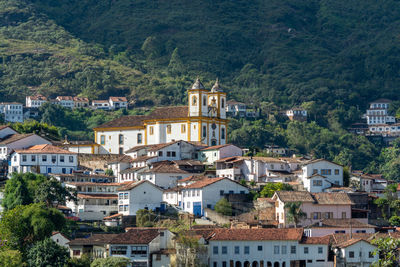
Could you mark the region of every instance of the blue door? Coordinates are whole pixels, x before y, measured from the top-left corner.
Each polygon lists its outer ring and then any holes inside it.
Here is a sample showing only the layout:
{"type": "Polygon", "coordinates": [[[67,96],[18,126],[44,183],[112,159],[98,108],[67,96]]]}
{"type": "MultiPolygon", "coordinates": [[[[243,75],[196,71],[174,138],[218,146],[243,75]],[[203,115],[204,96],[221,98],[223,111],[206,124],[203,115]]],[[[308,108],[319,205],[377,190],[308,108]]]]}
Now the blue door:
{"type": "Polygon", "coordinates": [[[197,216],[201,216],[202,215],[201,202],[193,202],[193,214],[197,216]]]}

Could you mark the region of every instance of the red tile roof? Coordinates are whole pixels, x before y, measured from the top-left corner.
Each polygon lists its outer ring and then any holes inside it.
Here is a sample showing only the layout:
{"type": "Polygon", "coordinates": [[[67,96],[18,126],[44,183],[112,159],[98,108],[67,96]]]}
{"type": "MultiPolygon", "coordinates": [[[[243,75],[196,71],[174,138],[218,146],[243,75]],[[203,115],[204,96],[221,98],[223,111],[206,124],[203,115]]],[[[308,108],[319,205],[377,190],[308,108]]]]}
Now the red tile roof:
{"type": "Polygon", "coordinates": [[[175,107],[165,107],[157,108],[152,112],[148,115],[124,116],[106,123],[94,128],[95,129],[107,128],[128,127],[144,126],[144,121],[156,120],[161,119],[188,118],[188,106],[177,106],[175,107]]]}
{"type": "Polygon", "coordinates": [[[68,151],[52,145],[48,144],[43,144],[39,145],[35,145],[26,149],[22,149],[16,150],[14,151],[21,154],[76,154],[78,153],[68,151]]]}
{"type": "Polygon", "coordinates": [[[88,98],[86,97],[73,97],[73,100],[79,102],[89,102],[88,98]]]}
{"type": "Polygon", "coordinates": [[[144,181],[135,181],[126,183],[126,184],[118,189],[116,190],[121,191],[128,191],[142,184],[147,183],[153,186],[161,191],[163,190],[154,184],[146,180],[142,180],[144,181]]]}
{"type": "Polygon", "coordinates": [[[149,243],[156,238],[160,234],[160,230],[156,228],[151,229],[151,228],[142,229],[138,228],[139,229],[131,229],[124,233],[119,234],[114,238],[111,240],[110,244],[147,244],[149,243]]]}
{"type": "Polygon", "coordinates": [[[68,245],[104,245],[110,243],[110,241],[114,238],[118,236],[118,234],[93,234],[93,235],[87,238],[79,238],[72,240],[69,243],[68,241],[68,245]]]}
{"type": "Polygon", "coordinates": [[[237,241],[252,241],[275,240],[292,240],[301,241],[303,234],[303,229],[299,228],[277,229],[266,228],[264,229],[215,229],[208,239],[211,241],[218,241],[222,240],[237,241]]]}
{"type": "Polygon", "coordinates": [[[40,95],[31,96],[27,96],[32,100],[42,100],[47,101],[47,97],[44,96],[39,94],[40,95]]]}
{"type": "MultiPolygon", "coordinates": [[[[0,139],[0,144],[4,144],[4,145],[12,143],[23,139],[31,136],[35,134],[32,133],[28,134],[21,134],[15,133],[17,134],[14,134],[6,136],[2,139],[0,139]]],[[[6,128],[5,126],[4,128],[6,128]]]]}
{"type": "Polygon", "coordinates": [[[314,193],[313,195],[318,204],[325,205],[335,204],[338,205],[349,205],[354,204],[347,193],[333,192],[329,193],[314,193]]]}
{"type": "MultiPolygon", "coordinates": [[[[204,178],[200,180],[186,186],[185,185],[185,189],[192,189],[199,188],[203,188],[210,185],[225,179],[229,180],[228,178],[220,177],[218,178],[204,178]]],[[[232,181],[231,179],[230,181],[232,181]]]]}
{"type": "Polygon", "coordinates": [[[189,172],[179,169],[173,162],[167,161],[163,161],[161,162],[157,162],[153,164],[153,167],[148,170],[143,172],[144,173],[178,173],[185,174],[189,173],[189,172]]]}
{"type": "Polygon", "coordinates": [[[73,97],[71,96],[57,96],[57,98],[56,99],[60,101],[63,100],[73,100],[73,97]]]}
{"type": "Polygon", "coordinates": [[[302,244],[322,244],[329,245],[330,241],[330,236],[328,235],[329,236],[315,237],[309,237],[303,236],[302,240],[301,241],[302,244]]]}
{"type": "Polygon", "coordinates": [[[202,151],[213,150],[217,150],[224,147],[229,146],[232,144],[225,144],[221,145],[212,146],[205,148],[201,149],[202,151]]]}
{"type": "Polygon", "coordinates": [[[315,202],[314,198],[312,196],[309,192],[305,191],[276,191],[275,193],[282,202],[315,202]]]}
{"type": "Polygon", "coordinates": [[[114,102],[127,102],[127,98],[125,97],[109,97],[110,100],[114,102]]]}

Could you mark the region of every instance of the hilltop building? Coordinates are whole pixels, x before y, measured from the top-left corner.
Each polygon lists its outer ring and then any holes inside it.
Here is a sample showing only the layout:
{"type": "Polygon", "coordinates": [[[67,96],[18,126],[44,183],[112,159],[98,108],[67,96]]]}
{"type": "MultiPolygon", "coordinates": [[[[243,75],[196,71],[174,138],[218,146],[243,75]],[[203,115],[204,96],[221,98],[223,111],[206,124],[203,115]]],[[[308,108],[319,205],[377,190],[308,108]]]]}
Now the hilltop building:
{"type": "Polygon", "coordinates": [[[378,99],[378,100],[371,102],[366,114],[367,122],[368,125],[374,125],[391,123],[395,123],[395,117],[389,115],[388,112],[389,106],[391,102],[390,100],[386,99],[378,99]]]}
{"type": "Polygon", "coordinates": [[[221,145],[226,143],[227,130],[226,107],[226,93],[222,91],[218,79],[210,91],[206,89],[198,78],[189,90],[188,88],[188,106],[184,106],[166,107],[158,108],[148,115],[130,116],[126,116],[116,119],[94,128],[95,138],[95,142],[100,144],[100,154],[122,154],[127,150],[135,146],[166,143],[176,140],[192,141],[199,142],[212,146],[221,145]]]}

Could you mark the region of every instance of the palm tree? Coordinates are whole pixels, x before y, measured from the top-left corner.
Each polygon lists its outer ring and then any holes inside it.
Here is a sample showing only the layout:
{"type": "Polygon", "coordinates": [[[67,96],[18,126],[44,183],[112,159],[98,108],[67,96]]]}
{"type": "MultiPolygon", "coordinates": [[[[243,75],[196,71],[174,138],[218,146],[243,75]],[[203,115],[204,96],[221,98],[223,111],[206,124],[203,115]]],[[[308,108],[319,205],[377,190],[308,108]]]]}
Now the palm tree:
{"type": "Polygon", "coordinates": [[[286,203],[284,207],[287,211],[286,215],[289,222],[293,222],[295,224],[295,228],[297,228],[297,226],[301,219],[306,218],[306,213],[301,210],[301,207],[302,203],[300,202],[288,202],[290,203],[286,203]]]}

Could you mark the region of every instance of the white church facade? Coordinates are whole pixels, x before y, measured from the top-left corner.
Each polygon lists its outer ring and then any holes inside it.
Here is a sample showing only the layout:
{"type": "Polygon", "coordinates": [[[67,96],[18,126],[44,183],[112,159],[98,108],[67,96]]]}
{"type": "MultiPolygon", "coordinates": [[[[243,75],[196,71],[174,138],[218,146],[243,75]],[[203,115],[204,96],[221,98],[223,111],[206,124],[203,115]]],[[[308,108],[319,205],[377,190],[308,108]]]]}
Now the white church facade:
{"type": "Polygon", "coordinates": [[[95,138],[95,142],[100,145],[99,154],[122,154],[129,149],[136,146],[166,143],[176,140],[180,140],[198,142],[211,146],[226,144],[227,132],[227,123],[225,107],[226,105],[226,93],[223,92],[217,80],[211,90],[207,90],[198,78],[188,91],[188,106],[163,107],[157,108],[148,115],[128,116],[124,116],[94,128],[95,138]]]}

